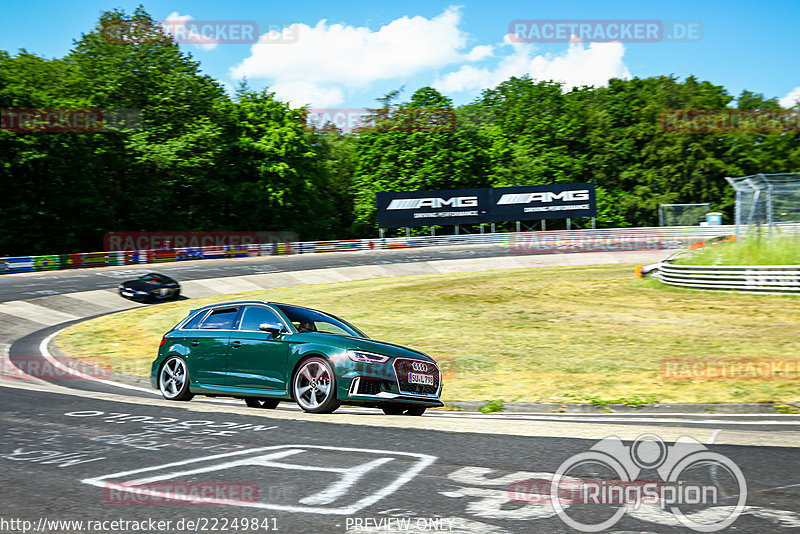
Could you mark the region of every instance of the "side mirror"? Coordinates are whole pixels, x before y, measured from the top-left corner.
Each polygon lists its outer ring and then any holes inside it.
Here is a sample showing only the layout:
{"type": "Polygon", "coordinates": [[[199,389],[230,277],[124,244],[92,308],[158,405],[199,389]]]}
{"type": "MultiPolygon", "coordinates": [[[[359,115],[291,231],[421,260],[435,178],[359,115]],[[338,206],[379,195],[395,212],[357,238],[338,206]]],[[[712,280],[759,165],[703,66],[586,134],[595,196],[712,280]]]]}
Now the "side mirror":
{"type": "Polygon", "coordinates": [[[281,334],[286,332],[284,326],[276,323],[263,323],[259,325],[259,330],[270,333],[274,336],[277,336],[281,334]]]}

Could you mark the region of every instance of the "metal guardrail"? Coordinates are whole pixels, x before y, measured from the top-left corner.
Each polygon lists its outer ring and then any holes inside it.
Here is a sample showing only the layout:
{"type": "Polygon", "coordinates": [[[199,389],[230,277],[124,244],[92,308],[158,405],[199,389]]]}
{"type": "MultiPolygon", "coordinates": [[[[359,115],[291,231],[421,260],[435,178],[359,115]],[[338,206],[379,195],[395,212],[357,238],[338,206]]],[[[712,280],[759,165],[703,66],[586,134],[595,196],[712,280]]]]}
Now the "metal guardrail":
{"type": "Polygon", "coordinates": [[[83,253],[53,255],[0,257],[0,274],[118,265],[126,265],[223,258],[302,254],[324,252],[345,252],[467,245],[485,245],[508,246],[514,252],[520,254],[538,254],[673,249],[686,247],[694,242],[733,232],[734,226],[659,227],[541,231],[434,236],[418,236],[375,239],[361,239],[199,247],[83,253]]]}
{"type": "Polygon", "coordinates": [[[664,284],[688,288],[708,290],[731,290],[750,293],[773,294],[800,294],[800,265],[754,266],[720,266],[682,265],[663,262],[660,268],[660,279],[664,284]]]}

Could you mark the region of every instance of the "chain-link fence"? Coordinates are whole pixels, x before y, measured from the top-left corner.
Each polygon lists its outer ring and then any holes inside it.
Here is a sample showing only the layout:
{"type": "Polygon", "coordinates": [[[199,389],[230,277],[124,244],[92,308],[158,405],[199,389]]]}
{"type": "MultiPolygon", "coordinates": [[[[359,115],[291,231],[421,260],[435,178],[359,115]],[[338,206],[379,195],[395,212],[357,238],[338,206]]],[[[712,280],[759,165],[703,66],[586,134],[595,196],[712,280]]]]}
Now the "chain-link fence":
{"type": "Polygon", "coordinates": [[[659,226],[696,226],[706,220],[706,214],[709,212],[710,203],[701,203],[697,204],[659,204],[659,226]]]}
{"type": "Polygon", "coordinates": [[[726,177],[727,181],[733,186],[736,193],[735,216],[736,232],[737,236],[748,227],[765,225],[770,234],[777,228],[777,223],[800,222],[800,173],[782,173],[780,174],[759,174],[736,178],[726,177]]]}

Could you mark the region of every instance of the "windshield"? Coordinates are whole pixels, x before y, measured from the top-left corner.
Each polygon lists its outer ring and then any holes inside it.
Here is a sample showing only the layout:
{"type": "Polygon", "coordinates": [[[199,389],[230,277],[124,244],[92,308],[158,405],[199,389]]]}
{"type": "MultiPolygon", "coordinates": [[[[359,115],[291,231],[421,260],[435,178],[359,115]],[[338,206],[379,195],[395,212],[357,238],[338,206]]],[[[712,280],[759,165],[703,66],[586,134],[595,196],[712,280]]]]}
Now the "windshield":
{"type": "Polygon", "coordinates": [[[358,337],[367,338],[365,334],[353,326],[346,322],[333,316],[318,311],[296,306],[281,304],[274,304],[289,320],[299,332],[319,332],[358,337]]]}

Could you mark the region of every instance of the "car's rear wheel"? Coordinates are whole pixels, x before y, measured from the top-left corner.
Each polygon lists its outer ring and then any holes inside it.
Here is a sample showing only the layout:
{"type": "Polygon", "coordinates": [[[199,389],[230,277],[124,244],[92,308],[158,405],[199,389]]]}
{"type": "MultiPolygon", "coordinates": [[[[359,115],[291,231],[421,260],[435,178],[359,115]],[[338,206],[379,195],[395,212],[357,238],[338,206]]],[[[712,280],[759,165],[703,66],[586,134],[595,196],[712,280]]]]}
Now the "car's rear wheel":
{"type": "Polygon", "coordinates": [[[385,406],[380,407],[386,415],[397,415],[420,416],[426,411],[426,407],[422,406],[412,405],[389,405],[385,406]]]}
{"type": "Polygon", "coordinates": [[[294,377],[292,389],[296,402],[304,411],[314,413],[330,413],[336,410],[341,404],[336,395],[336,383],[333,370],[329,362],[323,358],[313,357],[304,361],[294,377]]]}
{"type": "Polygon", "coordinates": [[[178,356],[171,356],[164,362],[159,373],[159,388],[165,399],[179,401],[189,401],[194,395],[189,388],[189,377],[187,364],[183,358],[178,356]]]}
{"type": "Polygon", "coordinates": [[[264,398],[255,398],[249,397],[244,399],[247,406],[253,408],[271,409],[275,409],[279,404],[280,400],[276,399],[264,398]]]}

